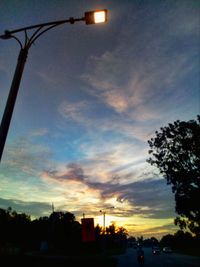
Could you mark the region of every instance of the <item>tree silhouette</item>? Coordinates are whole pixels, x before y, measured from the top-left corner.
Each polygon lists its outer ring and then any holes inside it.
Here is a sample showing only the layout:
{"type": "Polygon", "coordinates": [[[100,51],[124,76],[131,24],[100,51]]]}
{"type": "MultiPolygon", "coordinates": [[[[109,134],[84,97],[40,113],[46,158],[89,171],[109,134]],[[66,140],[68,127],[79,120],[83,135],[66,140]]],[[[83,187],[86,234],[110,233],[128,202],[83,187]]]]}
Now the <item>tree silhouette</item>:
{"type": "Polygon", "coordinates": [[[69,252],[74,250],[75,246],[78,250],[78,244],[80,244],[81,240],[81,227],[80,223],[75,220],[75,217],[73,213],[67,212],[57,211],[59,212],[53,212],[50,216],[48,221],[49,225],[49,241],[51,245],[54,250],[69,252]]]}
{"type": "Polygon", "coordinates": [[[168,246],[166,247],[170,247],[176,250],[176,249],[181,250],[187,248],[189,248],[189,250],[194,250],[199,249],[200,243],[200,239],[196,237],[193,237],[191,233],[182,231],[183,230],[178,230],[174,235],[170,234],[168,234],[162,237],[160,241],[160,245],[163,247],[168,246]]]}
{"type": "Polygon", "coordinates": [[[10,246],[8,245],[12,244],[15,247],[20,247],[23,251],[27,246],[28,241],[28,237],[30,230],[30,216],[29,216],[24,213],[19,214],[15,211],[13,211],[10,207],[6,210],[2,209],[0,209],[0,231],[1,229],[0,247],[10,246]]]}
{"type": "Polygon", "coordinates": [[[175,224],[179,226],[181,229],[188,228],[195,234],[200,234],[200,207],[199,203],[200,199],[200,116],[197,116],[197,121],[193,120],[190,120],[186,122],[177,120],[174,123],[160,129],[160,132],[156,131],[156,137],[152,138],[148,141],[150,148],[149,152],[152,156],[147,161],[152,165],[156,166],[167,181],[167,184],[172,184],[172,191],[175,195],[176,211],[179,215],[175,220],[175,224]]]}
{"type": "Polygon", "coordinates": [[[174,247],[174,235],[170,234],[166,234],[168,235],[163,236],[160,241],[160,245],[164,247],[166,246],[169,247],[174,247]]]}
{"type": "Polygon", "coordinates": [[[124,246],[126,239],[127,232],[125,228],[121,227],[117,228],[114,224],[107,227],[107,233],[103,232],[103,228],[98,225],[95,228],[95,234],[96,240],[90,244],[83,244],[82,239],[82,226],[76,219],[73,213],[60,211],[51,213],[50,216],[41,217],[32,221],[31,222],[30,216],[23,213],[18,213],[10,208],[6,210],[0,208],[0,228],[1,232],[0,243],[0,257],[2,251],[8,254],[10,250],[19,249],[21,253],[28,251],[39,251],[42,253],[59,253],[70,256],[74,254],[77,255],[82,252],[85,248],[92,248],[92,251],[97,251],[102,249],[102,242],[106,242],[106,247],[109,248],[124,246]]]}

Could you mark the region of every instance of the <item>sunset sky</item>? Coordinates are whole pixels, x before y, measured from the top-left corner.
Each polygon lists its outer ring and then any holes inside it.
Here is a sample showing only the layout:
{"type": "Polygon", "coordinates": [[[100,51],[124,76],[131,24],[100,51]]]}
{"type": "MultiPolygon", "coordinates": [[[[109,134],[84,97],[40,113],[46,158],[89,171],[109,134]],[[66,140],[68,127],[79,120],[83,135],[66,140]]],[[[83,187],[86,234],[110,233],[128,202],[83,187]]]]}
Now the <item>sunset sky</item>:
{"type": "MultiPolygon", "coordinates": [[[[108,9],[108,22],[96,25],[87,25],[83,22],[63,25],[51,30],[40,37],[30,49],[14,111],[0,167],[0,208],[11,207],[18,212],[24,212],[34,218],[51,214],[53,204],[56,211],[68,211],[74,214],[79,222],[83,215],[95,218],[95,223],[102,225],[103,214],[99,210],[106,211],[106,224],[115,223],[126,228],[131,236],[160,237],[168,233],[174,233],[178,228],[174,226],[173,220],[176,216],[174,198],[170,187],[156,169],[147,163],[149,146],[147,142],[161,127],[178,120],[186,120],[195,119],[200,112],[199,48],[200,2],[195,0],[185,1],[165,0],[109,0],[105,1],[73,0],[0,0],[0,35],[6,30],[11,30],[39,23],[67,19],[71,17],[80,18],[84,16],[84,12],[97,9],[108,9]]],[[[14,72],[19,51],[19,44],[13,39],[0,41],[0,113],[2,117],[14,72]]],[[[23,34],[15,35],[23,41],[23,34]]]]}

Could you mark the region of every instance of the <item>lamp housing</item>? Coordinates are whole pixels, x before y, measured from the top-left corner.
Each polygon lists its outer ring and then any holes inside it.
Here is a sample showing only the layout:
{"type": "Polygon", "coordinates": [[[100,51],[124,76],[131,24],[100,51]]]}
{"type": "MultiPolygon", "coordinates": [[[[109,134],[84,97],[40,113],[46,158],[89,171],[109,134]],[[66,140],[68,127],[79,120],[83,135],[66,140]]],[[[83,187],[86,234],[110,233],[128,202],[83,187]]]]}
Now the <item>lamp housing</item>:
{"type": "Polygon", "coordinates": [[[107,21],[107,13],[108,13],[106,9],[102,9],[104,10],[98,10],[85,12],[85,21],[87,25],[93,24],[102,23],[107,21]]]}

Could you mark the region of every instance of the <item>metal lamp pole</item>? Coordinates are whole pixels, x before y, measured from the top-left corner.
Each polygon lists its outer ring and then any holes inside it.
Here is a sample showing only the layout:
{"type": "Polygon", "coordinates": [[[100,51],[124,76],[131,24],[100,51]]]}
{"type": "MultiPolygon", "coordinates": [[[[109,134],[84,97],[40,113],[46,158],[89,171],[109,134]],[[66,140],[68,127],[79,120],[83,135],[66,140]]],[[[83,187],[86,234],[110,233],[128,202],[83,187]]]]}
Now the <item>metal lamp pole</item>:
{"type": "Polygon", "coordinates": [[[10,31],[6,31],[0,38],[5,40],[13,38],[18,42],[20,46],[20,50],[16,67],[11,86],[6,105],[2,119],[0,127],[0,162],[2,157],[2,156],[10,124],[18,92],[23,72],[28,53],[29,49],[36,40],[43,34],[53,28],[60,25],[67,23],[73,24],[78,21],[85,21],[86,25],[92,24],[99,23],[107,21],[107,10],[103,9],[105,10],[101,10],[85,12],[85,16],[81,18],[74,18],[72,17],[66,20],[53,21],[51,22],[40,24],[30,26],[10,31]],[[20,32],[24,32],[24,43],[17,37],[13,35],[20,32]],[[29,38],[27,30],[35,30],[29,38]]]}
{"type": "Polygon", "coordinates": [[[102,214],[103,212],[103,232],[105,235],[105,216],[106,212],[101,210],[100,211],[102,214]]]}
{"type": "MultiPolygon", "coordinates": [[[[100,210],[100,211],[103,215],[103,231],[104,235],[106,231],[105,223],[105,219],[106,211],[104,210],[100,210]]],[[[113,206],[108,208],[106,209],[112,209],[116,208],[113,206]]]]}

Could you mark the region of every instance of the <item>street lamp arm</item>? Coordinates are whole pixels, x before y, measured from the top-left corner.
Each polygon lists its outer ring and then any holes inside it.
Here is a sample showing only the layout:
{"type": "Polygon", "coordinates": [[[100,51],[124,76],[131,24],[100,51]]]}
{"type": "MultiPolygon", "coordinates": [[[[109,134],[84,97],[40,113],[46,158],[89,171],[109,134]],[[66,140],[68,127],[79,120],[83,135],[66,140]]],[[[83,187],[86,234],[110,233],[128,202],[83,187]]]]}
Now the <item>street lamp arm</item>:
{"type": "Polygon", "coordinates": [[[28,45],[29,47],[43,34],[53,28],[61,24],[54,24],[40,32],[39,31],[44,27],[41,27],[37,30],[35,32],[31,37],[29,40],[28,45]]]}
{"type": "Polygon", "coordinates": [[[43,34],[53,28],[60,25],[67,23],[73,24],[78,21],[84,21],[85,19],[84,17],[75,19],[76,18],[71,17],[70,19],[64,20],[55,21],[39,24],[34,25],[17,29],[9,31],[10,30],[6,30],[4,34],[0,36],[1,39],[8,39],[13,38],[19,43],[21,48],[25,47],[30,48],[33,43],[43,34]],[[24,32],[25,34],[25,38],[24,47],[22,44],[20,40],[15,36],[12,34],[18,33],[20,32],[24,32]],[[27,31],[28,30],[33,30],[31,29],[36,29],[35,31],[30,38],[28,38],[27,31]]]}
{"type": "Polygon", "coordinates": [[[85,17],[81,18],[78,18],[76,19],[72,17],[71,18],[63,20],[47,22],[47,23],[38,24],[25,27],[13,30],[9,31],[11,30],[6,30],[4,34],[5,35],[1,35],[0,38],[5,39],[9,39],[9,35],[11,37],[12,34],[20,32],[27,30],[30,30],[35,28],[39,28],[47,26],[56,25],[54,26],[60,25],[65,23],[69,23],[73,24],[78,21],[84,21],[85,19],[85,17]]]}
{"type": "Polygon", "coordinates": [[[10,38],[12,38],[16,40],[19,44],[22,50],[23,47],[23,45],[22,42],[18,39],[20,38],[16,38],[18,37],[12,35],[10,38]]]}

